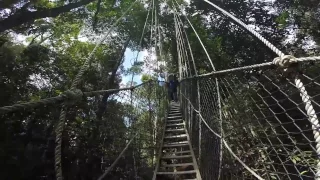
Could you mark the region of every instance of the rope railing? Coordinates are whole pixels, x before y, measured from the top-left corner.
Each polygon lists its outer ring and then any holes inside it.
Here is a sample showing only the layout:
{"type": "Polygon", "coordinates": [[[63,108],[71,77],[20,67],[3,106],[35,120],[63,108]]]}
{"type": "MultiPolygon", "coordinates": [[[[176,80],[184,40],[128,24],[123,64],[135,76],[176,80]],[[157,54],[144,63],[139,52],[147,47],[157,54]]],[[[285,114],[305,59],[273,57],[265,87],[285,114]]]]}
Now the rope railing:
{"type": "Polygon", "coordinates": [[[71,91],[71,90],[65,92],[58,96],[49,98],[45,98],[37,101],[32,102],[20,103],[9,106],[6,106],[0,107],[0,114],[10,113],[11,112],[21,110],[30,109],[45,105],[55,104],[56,103],[60,104],[64,101],[76,101],[84,99],[82,98],[90,97],[98,95],[101,95],[105,93],[109,93],[111,94],[116,93],[120,91],[133,90],[137,88],[146,84],[147,83],[141,83],[141,84],[134,86],[126,88],[112,89],[102,90],[87,92],[81,92],[81,90],[77,89],[75,91],[71,91]]]}
{"type": "Polygon", "coordinates": [[[120,159],[124,154],[127,150],[133,141],[135,137],[133,137],[127,144],[125,147],[116,159],[112,164],[111,166],[107,168],[107,170],[97,179],[99,180],[103,180],[108,173],[114,168],[120,159]]]}
{"type": "MultiPolygon", "coordinates": [[[[108,37],[115,27],[122,19],[131,9],[138,1],[139,0],[135,0],[122,14],[112,25],[108,30],[102,37],[95,46],[93,50],[90,53],[82,66],[76,76],[71,85],[70,90],[73,91],[75,90],[81,81],[85,72],[88,68],[90,64],[92,58],[94,54],[97,50],[99,46],[103,43],[104,40],[108,37]]],[[[56,176],[57,180],[63,180],[61,159],[62,134],[64,129],[64,124],[66,119],[66,115],[67,107],[65,104],[62,104],[61,113],[60,112],[59,122],[56,128],[56,141],[55,158],[55,162],[56,176]]]]}
{"type": "MultiPolygon", "coordinates": [[[[263,72],[251,73],[238,71],[232,72],[225,76],[218,77],[220,88],[223,118],[224,146],[221,168],[219,164],[219,150],[221,134],[219,127],[219,107],[217,103],[215,78],[209,76],[198,79],[187,79],[181,82],[182,106],[187,124],[191,124],[189,130],[192,134],[192,143],[198,156],[202,178],[207,179],[218,176],[218,170],[222,168],[221,177],[225,179],[240,177],[246,179],[254,175],[251,170],[263,179],[289,179],[298,178],[305,179],[316,177],[318,160],[313,133],[314,129],[308,120],[308,115],[304,108],[304,104],[300,97],[300,91],[295,86],[293,76],[283,77],[274,69],[259,69],[263,72]],[[196,95],[198,91],[201,95],[200,107],[196,95]],[[199,89],[194,87],[198,83],[200,84],[199,89]],[[198,122],[203,122],[200,129],[198,122]],[[201,108],[201,112],[197,112],[199,108],[201,108]]],[[[314,71],[320,67],[318,61],[313,67],[303,66],[300,73],[306,83],[304,88],[308,89],[310,100],[314,104],[315,114],[319,114],[320,107],[319,102],[319,71],[314,71]]]]}
{"type": "MultiPolygon", "coordinates": [[[[198,157],[198,161],[203,179],[209,179],[213,177],[218,177],[224,179],[231,179],[236,178],[249,179],[253,176],[259,179],[287,179],[298,178],[303,179],[313,177],[320,180],[320,165],[319,156],[320,152],[319,123],[317,115],[320,109],[318,95],[319,83],[317,82],[318,76],[319,56],[296,58],[290,55],[286,55],[274,45],[236,17],[208,0],[204,0],[218,11],[227,16],[258,39],[279,56],[270,62],[235,68],[213,71],[209,73],[190,76],[181,78],[181,94],[183,113],[191,133],[192,143],[198,157]],[[306,66],[307,62],[312,62],[312,66],[306,66]],[[209,161],[207,157],[213,157],[209,161]]],[[[184,15],[189,25],[199,40],[209,59],[209,54],[189,19],[184,15]]]]}
{"type": "MultiPolygon", "coordinates": [[[[276,62],[272,61],[274,62],[269,62],[258,64],[247,66],[240,67],[228,69],[215,71],[209,73],[197,75],[190,77],[186,77],[181,80],[190,79],[207,77],[210,76],[221,75],[238,71],[250,70],[262,68],[269,68],[272,66],[277,67],[276,62]]],[[[320,61],[320,57],[318,56],[314,56],[312,57],[306,57],[296,58],[294,63],[311,62],[315,62],[320,61]]]]}
{"type": "MultiPolygon", "coordinates": [[[[77,175],[67,171],[63,173],[63,177],[75,176],[86,177],[87,167],[80,165],[86,161],[90,162],[94,158],[103,159],[98,164],[96,161],[92,170],[95,172],[96,179],[109,179],[113,177],[125,178],[131,176],[137,175],[137,179],[151,175],[156,163],[155,160],[160,144],[160,139],[167,107],[167,93],[159,81],[148,81],[133,87],[87,92],[82,93],[87,98],[82,98],[76,103],[69,107],[69,111],[65,111],[63,115],[66,119],[64,126],[68,129],[72,128],[72,133],[75,138],[63,138],[64,143],[78,145],[61,147],[62,152],[69,152],[67,157],[77,155],[77,159],[61,159],[62,171],[67,166],[77,171],[77,175]],[[95,117],[95,113],[98,109],[99,100],[106,92],[110,93],[104,114],[101,121],[97,121],[95,117]],[[92,154],[88,160],[85,152],[80,149],[85,146],[80,143],[84,143],[91,148],[92,154]],[[121,166],[124,162],[127,166],[121,166]]],[[[40,126],[46,126],[43,120],[35,118],[42,113],[43,105],[34,110],[32,114],[23,111],[18,120],[16,116],[19,111],[12,113],[2,114],[6,119],[22,123],[25,121],[34,119],[40,126]]],[[[55,107],[45,109],[52,122],[58,115],[55,107]]],[[[65,100],[61,98],[61,103],[65,100]]],[[[47,159],[52,161],[54,159],[47,159]]]]}
{"type": "MultiPolygon", "coordinates": [[[[279,56],[270,62],[228,69],[216,70],[214,63],[194,27],[186,15],[182,14],[198,39],[212,68],[212,72],[204,74],[199,74],[192,52],[191,46],[178,11],[178,3],[174,0],[173,7],[179,63],[181,81],[180,94],[182,111],[199,165],[202,179],[233,179],[237,178],[250,179],[254,177],[260,179],[320,179],[320,140],[318,115],[320,111],[320,73],[319,68],[320,56],[298,58],[285,54],[270,42],[235,16],[211,2],[203,0],[250,32],[279,56]],[[307,62],[314,62],[310,67],[307,62]]],[[[58,104],[62,106],[58,121],[54,122],[55,132],[55,167],[56,179],[61,180],[67,172],[62,172],[63,160],[63,135],[65,126],[73,127],[73,132],[77,138],[67,140],[69,144],[78,144],[77,139],[83,136],[89,137],[87,143],[97,151],[94,156],[102,157],[101,170],[94,169],[103,175],[96,179],[107,179],[111,177],[125,178],[131,176],[137,179],[146,175],[146,170],[152,172],[156,165],[156,153],[160,146],[165,114],[168,107],[166,89],[156,81],[149,81],[132,87],[84,92],[77,88],[98,46],[104,41],[114,28],[133,6],[138,1],[134,1],[116,21],[98,43],[85,61],[69,90],[56,97],[47,98],[32,102],[20,103],[9,106],[0,107],[0,115],[9,117],[22,123],[28,122],[37,115],[36,111],[23,117],[25,110],[41,108],[45,106],[58,104]],[[97,121],[94,117],[102,95],[108,94],[107,105],[103,112],[103,121],[97,121]],[[92,127],[83,134],[77,134],[77,126],[72,125],[79,119],[84,123],[92,122],[92,127]],[[115,167],[122,162],[128,165],[121,167],[122,173],[114,171],[115,167]],[[22,112],[22,116],[16,116],[15,112],[22,112]],[[99,139],[99,142],[91,142],[92,139],[99,139]],[[74,107],[83,102],[84,106],[74,107]],[[116,143],[119,147],[115,148],[116,143]]],[[[152,1],[151,26],[150,43],[152,44],[153,36],[160,32],[158,19],[154,1],[152,1]]],[[[81,174],[82,167],[78,166],[78,159],[68,164],[74,168],[81,174]]],[[[141,44],[149,16],[149,10],[145,22],[139,44],[141,44]]],[[[48,119],[53,121],[57,114],[53,112],[49,112],[52,117],[48,119]]],[[[76,146],[64,147],[72,153],[76,146]]],[[[157,37],[155,37],[154,45],[157,52],[157,37]]],[[[79,128],[85,128],[80,123],[79,128]]],[[[137,61],[139,53],[134,60],[137,61]]],[[[89,159],[81,159],[85,162],[89,159]]],[[[161,44],[159,48],[161,55],[161,44]]]]}

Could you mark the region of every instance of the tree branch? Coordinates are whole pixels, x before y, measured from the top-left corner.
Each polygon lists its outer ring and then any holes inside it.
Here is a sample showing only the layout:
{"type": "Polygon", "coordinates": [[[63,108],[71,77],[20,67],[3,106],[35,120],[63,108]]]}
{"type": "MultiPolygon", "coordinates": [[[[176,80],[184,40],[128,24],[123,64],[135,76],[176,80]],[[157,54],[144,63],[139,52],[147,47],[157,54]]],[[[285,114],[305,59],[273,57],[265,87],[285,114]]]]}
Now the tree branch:
{"type": "Polygon", "coordinates": [[[36,39],[37,38],[42,34],[39,34],[35,36],[31,41],[28,46],[32,45],[32,43],[33,45],[36,39]]]}
{"type": "Polygon", "coordinates": [[[72,9],[88,4],[94,1],[95,0],[83,0],[75,3],[71,3],[67,4],[67,5],[49,9],[43,9],[36,11],[21,11],[18,13],[16,13],[1,21],[0,22],[0,32],[2,32],[17,26],[19,26],[25,23],[34,21],[34,20],[42,18],[51,17],[55,17],[62,13],[68,12],[72,9]]]}
{"type": "MultiPolygon", "coordinates": [[[[126,49],[128,46],[131,38],[128,38],[128,39],[124,45],[123,49],[122,50],[119,58],[116,65],[115,66],[112,71],[112,73],[110,77],[107,85],[107,89],[112,87],[112,85],[114,82],[116,77],[116,73],[120,66],[123,62],[124,56],[126,49]]],[[[112,94],[108,93],[105,93],[103,96],[102,101],[99,106],[97,111],[96,114],[98,120],[101,120],[104,113],[106,109],[107,105],[107,101],[109,97],[112,94]]]]}
{"type": "Polygon", "coordinates": [[[101,3],[102,0],[98,0],[97,5],[97,9],[94,15],[93,22],[93,31],[96,27],[97,21],[98,21],[98,17],[97,17],[100,11],[101,3]]]}

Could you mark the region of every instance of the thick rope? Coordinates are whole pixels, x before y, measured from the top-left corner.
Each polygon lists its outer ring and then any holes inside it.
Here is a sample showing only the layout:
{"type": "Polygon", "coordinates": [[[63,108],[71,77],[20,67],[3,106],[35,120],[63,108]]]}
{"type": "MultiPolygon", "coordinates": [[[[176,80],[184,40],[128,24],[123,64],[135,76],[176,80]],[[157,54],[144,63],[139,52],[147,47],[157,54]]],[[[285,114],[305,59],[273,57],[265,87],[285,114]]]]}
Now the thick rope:
{"type": "MultiPolygon", "coordinates": [[[[319,159],[320,151],[320,136],[319,129],[320,127],[318,118],[311,102],[310,97],[307,92],[304,85],[300,79],[296,76],[294,81],[297,88],[299,89],[302,100],[305,104],[305,110],[307,111],[308,119],[311,123],[314,136],[316,144],[316,151],[319,159]]],[[[316,169],[316,175],[315,179],[320,179],[320,161],[318,161],[316,169]]]]}
{"type": "MultiPolygon", "coordinates": [[[[149,18],[150,10],[150,9],[149,7],[147,15],[143,29],[142,33],[140,38],[138,47],[141,47],[142,41],[145,33],[146,25],[147,27],[147,22],[149,18]]],[[[138,60],[138,56],[139,58],[140,51],[138,51],[137,55],[136,55],[134,63],[136,63],[138,60]]],[[[132,72],[131,82],[131,86],[133,85],[133,81],[135,74],[136,73],[132,72]]],[[[151,5],[151,1],[150,4],[148,5],[151,5]]]]}
{"type": "MultiPolygon", "coordinates": [[[[273,62],[269,62],[258,64],[247,66],[240,67],[223,70],[216,71],[204,74],[198,75],[199,76],[188,77],[182,80],[188,79],[199,78],[222,74],[225,74],[238,71],[248,70],[260,68],[267,67],[274,65],[277,65],[281,67],[281,64],[289,65],[290,64],[295,63],[300,63],[312,61],[320,61],[320,56],[315,56],[313,57],[306,57],[296,58],[290,59],[288,64],[288,62],[280,62],[282,63],[279,62],[284,60],[279,60],[279,57],[275,58],[273,62]]],[[[286,68],[288,66],[282,66],[282,68],[286,68]]],[[[291,56],[289,55],[285,55],[284,57],[291,56]]],[[[285,59],[285,61],[289,60],[288,59],[285,59]]]]}
{"type": "Polygon", "coordinates": [[[135,137],[135,135],[127,144],[126,146],[119,155],[116,160],[112,163],[110,167],[108,167],[108,169],[97,179],[100,180],[104,179],[107,174],[111,171],[120,159],[126,151],[130,145],[133,141],[135,137]]]}
{"type": "MultiPolygon", "coordinates": [[[[64,127],[65,118],[66,110],[65,104],[63,104],[61,110],[60,117],[58,125],[56,129],[56,141],[55,158],[55,162],[56,176],[57,180],[62,180],[63,178],[62,172],[61,157],[61,149],[62,139],[61,139],[64,127]]],[[[88,68],[92,58],[97,49],[102,43],[109,35],[113,29],[131,9],[138,1],[139,0],[135,0],[123,14],[116,21],[109,29],[105,35],[99,41],[91,52],[78,73],[75,78],[71,86],[71,91],[75,90],[78,85],[79,84],[84,73],[88,68]]]]}
{"type": "Polygon", "coordinates": [[[65,98],[66,100],[66,96],[58,96],[56,97],[49,98],[38,100],[40,101],[30,102],[17,104],[11,105],[13,106],[8,106],[0,107],[0,114],[5,114],[11,112],[17,111],[19,110],[35,108],[40,106],[44,106],[55,103],[61,103],[65,98]]]}
{"type": "Polygon", "coordinates": [[[121,91],[132,90],[146,83],[141,83],[143,84],[139,84],[139,85],[126,88],[113,89],[103,90],[96,91],[86,92],[82,93],[87,97],[92,97],[97,95],[101,95],[105,93],[115,93],[121,91]]]}
{"type": "Polygon", "coordinates": [[[98,48],[102,43],[110,34],[114,28],[123,18],[135,4],[136,2],[137,4],[138,0],[135,0],[126,10],[116,21],[108,30],[105,34],[96,45],[89,55],[85,62],[76,76],[71,86],[71,90],[72,89],[76,88],[80,82],[82,77],[84,73],[87,69],[89,66],[91,60],[95,52],[96,52],[98,48]]]}
{"type": "Polygon", "coordinates": [[[64,93],[60,95],[55,97],[42,99],[38,101],[32,102],[22,103],[9,106],[0,107],[0,114],[4,114],[24,109],[27,109],[36,108],[40,106],[44,106],[57,103],[63,103],[61,102],[65,101],[68,103],[72,103],[72,104],[79,101],[84,97],[90,97],[103,94],[107,92],[110,93],[115,93],[121,91],[132,90],[136,88],[145,84],[146,83],[141,83],[141,84],[134,86],[126,88],[112,89],[103,90],[87,92],[81,92],[78,88],[74,91],[69,90],[64,93]]]}
{"type": "Polygon", "coordinates": [[[296,58],[294,56],[290,55],[286,55],[284,56],[275,58],[272,63],[283,68],[288,68],[291,64],[296,63],[298,62],[296,58]]]}
{"type": "MultiPolygon", "coordinates": [[[[204,77],[214,75],[233,72],[234,71],[245,70],[262,67],[274,65],[280,66],[281,68],[286,69],[292,64],[294,63],[308,61],[313,61],[320,60],[320,57],[308,57],[296,58],[292,56],[288,55],[284,55],[283,57],[277,58],[272,62],[265,63],[237,68],[230,69],[219,71],[212,72],[207,74],[200,75],[196,77],[192,77],[183,79],[184,80],[188,79],[204,77]]],[[[318,118],[312,105],[311,99],[306,90],[300,78],[299,78],[297,74],[294,78],[294,80],[296,88],[300,91],[300,95],[304,104],[305,104],[305,108],[308,116],[308,120],[309,120],[312,126],[314,136],[316,144],[316,151],[319,158],[320,154],[320,134],[318,130],[320,126],[318,119],[318,118]]],[[[315,179],[320,180],[320,161],[318,161],[316,169],[316,175],[315,179]]]]}
{"type": "Polygon", "coordinates": [[[243,167],[247,169],[250,173],[258,179],[261,180],[265,180],[257,174],[247,165],[234,153],[228,144],[223,137],[214,131],[208,124],[201,114],[197,109],[195,109],[190,100],[183,94],[182,95],[188,102],[194,111],[198,114],[200,118],[199,118],[213,134],[219,138],[222,139],[223,144],[224,144],[227,149],[231,154],[238,162],[242,164],[243,167]]]}
{"type": "Polygon", "coordinates": [[[154,50],[156,51],[154,51],[156,59],[156,62],[157,64],[155,68],[158,73],[159,71],[159,63],[158,63],[159,61],[157,53],[157,45],[158,27],[157,29],[158,25],[158,21],[157,10],[155,7],[154,12],[154,16],[155,14],[154,21],[154,36],[155,34],[154,39],[154,50]]]}
{"type": "Polygon", "coordinates": [[[62,101],[66,101],[71,104],[72,104],[82,99],[83,94],[80,89],[76,89],[73,91],[67,91],[64,93],[58,96],[50,98],[42,99],[38,101],[32,102],[23,103],[17,104],[10,106],[5,106],[0,108],[0,113],[3,114],[19,110],[26,109],[37,108],[35,107],[50,105],[48,104],[61,103],[62,101]]]}
{"type": "Polygon", "coordinates": [[[83,93],[80,91],[82,90],[76,89],[74,87],[73,91],[69,90],[65,92],[65,95],[69,98],[69,102],[67,99],[62,105],[61,111],[59,119],[58,124],[55,131],[56,135],[56,139],[55,140],[56,144],[55,151],[55,163],[56,179],[59,180],[63,180],[61,157],[62,150],[61,145],[62,147],[62,136],[65,123],[66,115],[66,104],[69,105],[73,104],[78,101],[81,101],[83,96],[83,93]]]}
{"type": "MultiPolygon", "coordinates": [[[[239,19],[232,15],[230,13],[219,7],[213,3],[208,1],[209,0],[203,0],[206,2],[211,5],[216,9],[229,17],[251,33],[261,41],[268,47],[278,55],[279,57],[275,59],[272,63],[284,69],[285,71],[292,63],[296,63],[300,60],[290,55],[286,55],[277,48],[257,32],[245,24],[239,19]]],[[[316,151],[319,159],[320,155],[320,135],[317,129],[320,126],[319,123],[317,115],[316,115],[309,96],[300,78],[299,78],[297,74],[294,78],[295,84],[295,86],[299,89],[302,100],[305,105],[305,108],[307,112],[308,118],[313,128],[313,132],[316,144],[316,151]]],[[[316,175],[315,179],[320,180],[320,162],[319,160],[316,169],[316,175]]],[[[319,60],[319,57],[311,57],[307,58],[301,58],[300,61],[305,61],[309,60],[310,61],[319,60]]],[[[270,65],[272,64],[267,64],[270,65]]]]}
{"type": "Polygon", "coordinates": [[[194,57],[193,55],[191,46],[186,32],[184,26],[183,28],[183,24],[181,19],[178,15],[177,18],[178,16],[178,21],[181,23],[182,29],[185,35],[188,46],[188,47],[190,54],[193,66],[195,73],[195,75],[199,75],[198,74],[195,63],[194,57]]]}
{"type": "Polygon", "coordinates": [[[280,57],[286,55],[283,53],[276,47],[270,42],[253,29],[244,23],[242,21],[231,14],[213,3],[207,0],[203,0],[206,2],[222,13],[224,14],[236,22],[251,33],[261,41],[268,47],[273,51],[280,57]]]}
{"type": "MultiPolygon", "coordinates": [[[[215,71],[216,70],[214,65],[204,45],[202,41],[194,27],[190,21],[187,16],[182,13],[188,22],[190,26],[193,30],[201,45],[203,49],[204,50],[207,57],[210,63],[212,68],[215,71]]],[[[177,13],[176,5],[174,4],[176,3],[178,5],[177,1],[175,0],[175,3],[173,1],[173,8],[176,13],[177,13]]],[[[181,10],[180,7],[179,9],[181,10]]]]}
{"type": "Polygon", "coordinates": [[[183,25],[181,22],[181,25],[179,19],[177,15],[175,15],[176,20],[178,29],[178,36],[179,34],[178,38],[181,41],[176,41],[180,43],[181,49],[183,53],[182,53],[184,56],[184,62],[186,70],[186,72],[189,68],[189,72],[190,76],[192,76],[191,67],[190,63],[187,49],[185,45],[185,41],[183,37],[183,34],[181,29],[183,28],[182,25],[183,25]]]}
{"type": "Polygon", "coordinates": [[[56,141],[55,139],[56,144],[55,151],[55,163],[56,179],[59,180],[63,180],[62,168],[61,157],[62,147],[61,149],[62,143],[62,136],[65,122],[66,114],[66,109],[65,111],[66,106],[63,104],[59,118],[58,124],[56,130],[55,129],[56,137],[56,141]]]}
{"type": "MultiPolygon", "coordinates": [[[[216,76],[215,80],[216,84],[217,96],[218,100],[219,114],[220,124],[219,122],[221,133],[220,131],[222,137],[223,134],[222,121],[222,113],[221,98],[220,94],[218,78],[216,76]]],[[[184,15],[188,22],[191,27],[196,35],[205,52],[214,72],[216,72],[216,69],[207,51],[198,34],[190,21],[186,15],[184,15]]],[[[222,143],[223,138],[221,137],[220,140],[221,145],[220,148],[220,160],[219,175],[218,179],[220,178],[221,174],[222,156],[223,156],[222,143]]],[[[173,2],[173,4],[174,8],[176,12],[177,12],[176,8],[174,4],[173,2]]],[[[175,0],[176,4],[178,5],[177,1],[175,0]]]]}

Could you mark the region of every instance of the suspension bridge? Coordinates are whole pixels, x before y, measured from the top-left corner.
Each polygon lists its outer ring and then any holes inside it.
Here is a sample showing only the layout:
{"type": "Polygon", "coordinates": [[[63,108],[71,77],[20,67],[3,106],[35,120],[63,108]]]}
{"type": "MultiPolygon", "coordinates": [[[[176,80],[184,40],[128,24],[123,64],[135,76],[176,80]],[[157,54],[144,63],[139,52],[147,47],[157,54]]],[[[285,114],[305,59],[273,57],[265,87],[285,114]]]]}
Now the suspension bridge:
{"type": "MultiPolygon", "coordinates": [[[[320,179],[320,143],[318,115],[320,111],[319,98],[320,84],[318,80],[320,76],[319,65],[320,57],[302,57],[298,58],[293,55],[286,55],[266,39],[236,17],[209,1],[204,0],[211,6],[232,20],[250,33],[275,53],[275,59],[265,63],[229,69],[217,70],[196,30],[188,18],[182,11],[178,3],[174,1],[171,8],[174,14],[175,32],[177,43],[180,82],[179,95],[179,103],[168,103],[168,93],[166,87],[160,85],[158,81],[148,81],[139,85],[116,89],[98,90],[90,92],[83,92],[79,87],[81,80],[89,66],[91,59],[97,48],[109,35],[125,15],[131,10],[136,1],[132,4],[104,35],[89,55],[73,82],[69,90],[58,96],[35,101],[5,106],[0,108],[1,115],[10,117],[21,111],[30,111],[43,107],[50,108],[61,108],[59,120],[55,127],[55,163],[56,179],[63,180],[62,156],[62,135],[65,130],[68,111],[81,108],[78,104],[89,101],[98,96],[107,95],[118,103],[126,105],[126,116],[121,118],[128,123],[127,143],[114,161],[103,168],[103,173],[96,179],[109,179],[108,174],[115,168],[126,151],[133,146],[139,151],[134,151],[133,157],[135,172],[133,179],[143,179],[136,174],[142,168],[142,164],[137,164],[135,160],[137,156],[150,156],[151,162],[145,165],[153,168],[153,179],[308,179],[320,179]],[[212,72],[205,74],[200,74],[196,67],[188,37],[182,19],[192,28],[207,56],[212,72]],[[136,144],[137,140],[147,139],[145,144],[136,144]],[[147,121],[150,125],[146,128],[141,121],[147,121]],[[160,132],[161,136],[156,136],[160,132]]],[[[161,30],[157,25],[157,11],[152,11],[153,34],[155,47],[161,42],[161,30]]],[[[145,23],[140,42],[145,32],[145,23]]],[[[102,156],[101,166],[105,166],[102,156]]],[[[154,10],[154,0],[151,6],[154,10]]],[[[161,55],[161,44],[159,50],[161,55]]]]}

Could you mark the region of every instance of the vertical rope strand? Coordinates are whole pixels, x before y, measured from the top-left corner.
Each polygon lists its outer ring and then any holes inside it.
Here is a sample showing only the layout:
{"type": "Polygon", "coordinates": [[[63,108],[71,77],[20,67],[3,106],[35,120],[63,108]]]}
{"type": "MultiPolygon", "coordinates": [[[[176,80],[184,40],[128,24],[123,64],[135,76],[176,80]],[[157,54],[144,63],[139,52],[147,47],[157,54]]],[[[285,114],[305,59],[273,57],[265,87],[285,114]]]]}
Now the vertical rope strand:
{"type": "MultiPolygon", "coordinates": [[[[320,138],[319,127],[320,129],[319,121],[312,104],[310,98],[310,97],[307,92],[303,83],[298,76],[299,75],[296,75],[294,81],[297,88],[299,89],[301,98],[305,105],[305,109],[307,113],[308,117],[308,119],[311,123],[314,136],[316,144],[316,150],[318,157],[319,158],[320,152],[320,138]]],[[[315,179],[318,180],[320,179],[320,162],[318,159],[318,162],[316,168],[316,175],[315,179]]]]}
{"type": "Polygon", "coordinates": [[[249,26],[242,22],[242,21],[231,14],[213,3],[207,0],[203,0],[212,6],[217,10],[224,14],[236,22],[245,29],[247,30],[261,41],[268,47],[273,51],[280,57],[284,56],[285,54],[281,52],[281,51],[270,42],[253,29],[249,27],[249,26]]]}
{"type": "Polygon", "coordinates": [[[64,126],[64,124],[66,116],[66,109],[65,111],[66,106],[63,104],[62,106],[60,115],[57,127],[55,131],[56,135],[56,139],[55,141],[56,145],[55,150],[55,163],[56,179],[59,180],[63,180],[62,167],[62,162],[61,164],[62,158],[61,160],[61,155],[62,147],[61,149],[62,143],[62,137],[64,126]]]}
{"type": "MultiPolygon", "coordinates": [[[[55,157],[55,161],[56,179],[59,180],[63,180],[62,165],[62,151],[61,147],[62,145],[62,136],[64,129],[64,125],[66,117],[66,112],[67,110],[65,105],[62,105],[61,111],[57,128],[56,129],[56,140],[55,157]]],[[[105,35],[99,41],[91,52],[88,57],[85,61],[80,70],[76,76],[71,86],[71,90],[75,90],[81,81],[81,79],[84,73],[88,68],[92,58],[97,49],[102,43],[109,35],[112,31],[113,29],[131,9],[138,1],[139,0],[135,0],[123,14],[116,21],[109,29],[105,35]]]]}
{"type": "MultiPolygon", "coordinates": [[[[216,71],[215,67],[212,60],[211,59],[208,52],[203,43],[200,37],[192,24],[187,16],[182,13],[185,18],[190,26],[193,30],[202,47],[205,52],[206,55],[208,59],[213,70],[216,71]]],[[[173,8],[175,12],[177,12],[176,7],[175,3],[178,4],[176,0],[174,0],[175,2],[174,4],[174,1],[173,4],[173,8]]],[[[179,9],[181,10],[180,7],[179,9]]]]}
{"type": "MultiPolygon", "coordinates": [[[[182,69],[181,56],[178,43],[177,44],[178,58],[179,75],[179,79],[183,79],[181,78],[186,76],[184,75],[183,74],[182,69]]],[[[175,16],[175,13],[174,16],[175,30],[176,38],[178,37],[177,24],[175,16]]]]}
{"type": "Polygon", "coordinates": [[[191,74],[187,77],[193,76],[192,72],[191,71],[191,67],[189,59],[188,52],[186,49],[185,41],[183,35],[182,31],[181,29],[183,28],[183,24],[181,24],[177,15],[176,14],[176,19],[178,26],[180,41],[180,42],[182,48],[183,54],[185,58],[185,65],[188,70],[189,70],[189,74],[191,74]]]}
{"type": "MultiPolygon", "coordinates": [[[[198,76],[198,73],[196,67],[194,58],[191,46],[186,32],[184,28],[184,27],[182,28],[185,35],[188,46],[188,47],[190,54],[193,66],[195,73],[196,76],[198,76]]],[[[183,27],[183,24],[181,19],[178,15],[178,19],[182,25],[183,27]]]]}
{"type": "MultiPolygon", "coordinates": [[[[142,41],[145,33],[146,25],[147,27],[147,22],[149,18],[150,12],[151,7],[149,7],[148,10],[147,16],[145,21],[142,33],[140,38],[138,47],[141,47],[142,45],[142,41]]],[[[133,81],[135,74],[136,73],[132,72],[131,82],[131,86],[133,85],[133,81]]],[[[138,60],[138,56],[139,58],[140,51],[138,51],[134,62],[136,63],[138,60]]],[[[151,2],[148,4],[151,6],[151,2]]]]}

